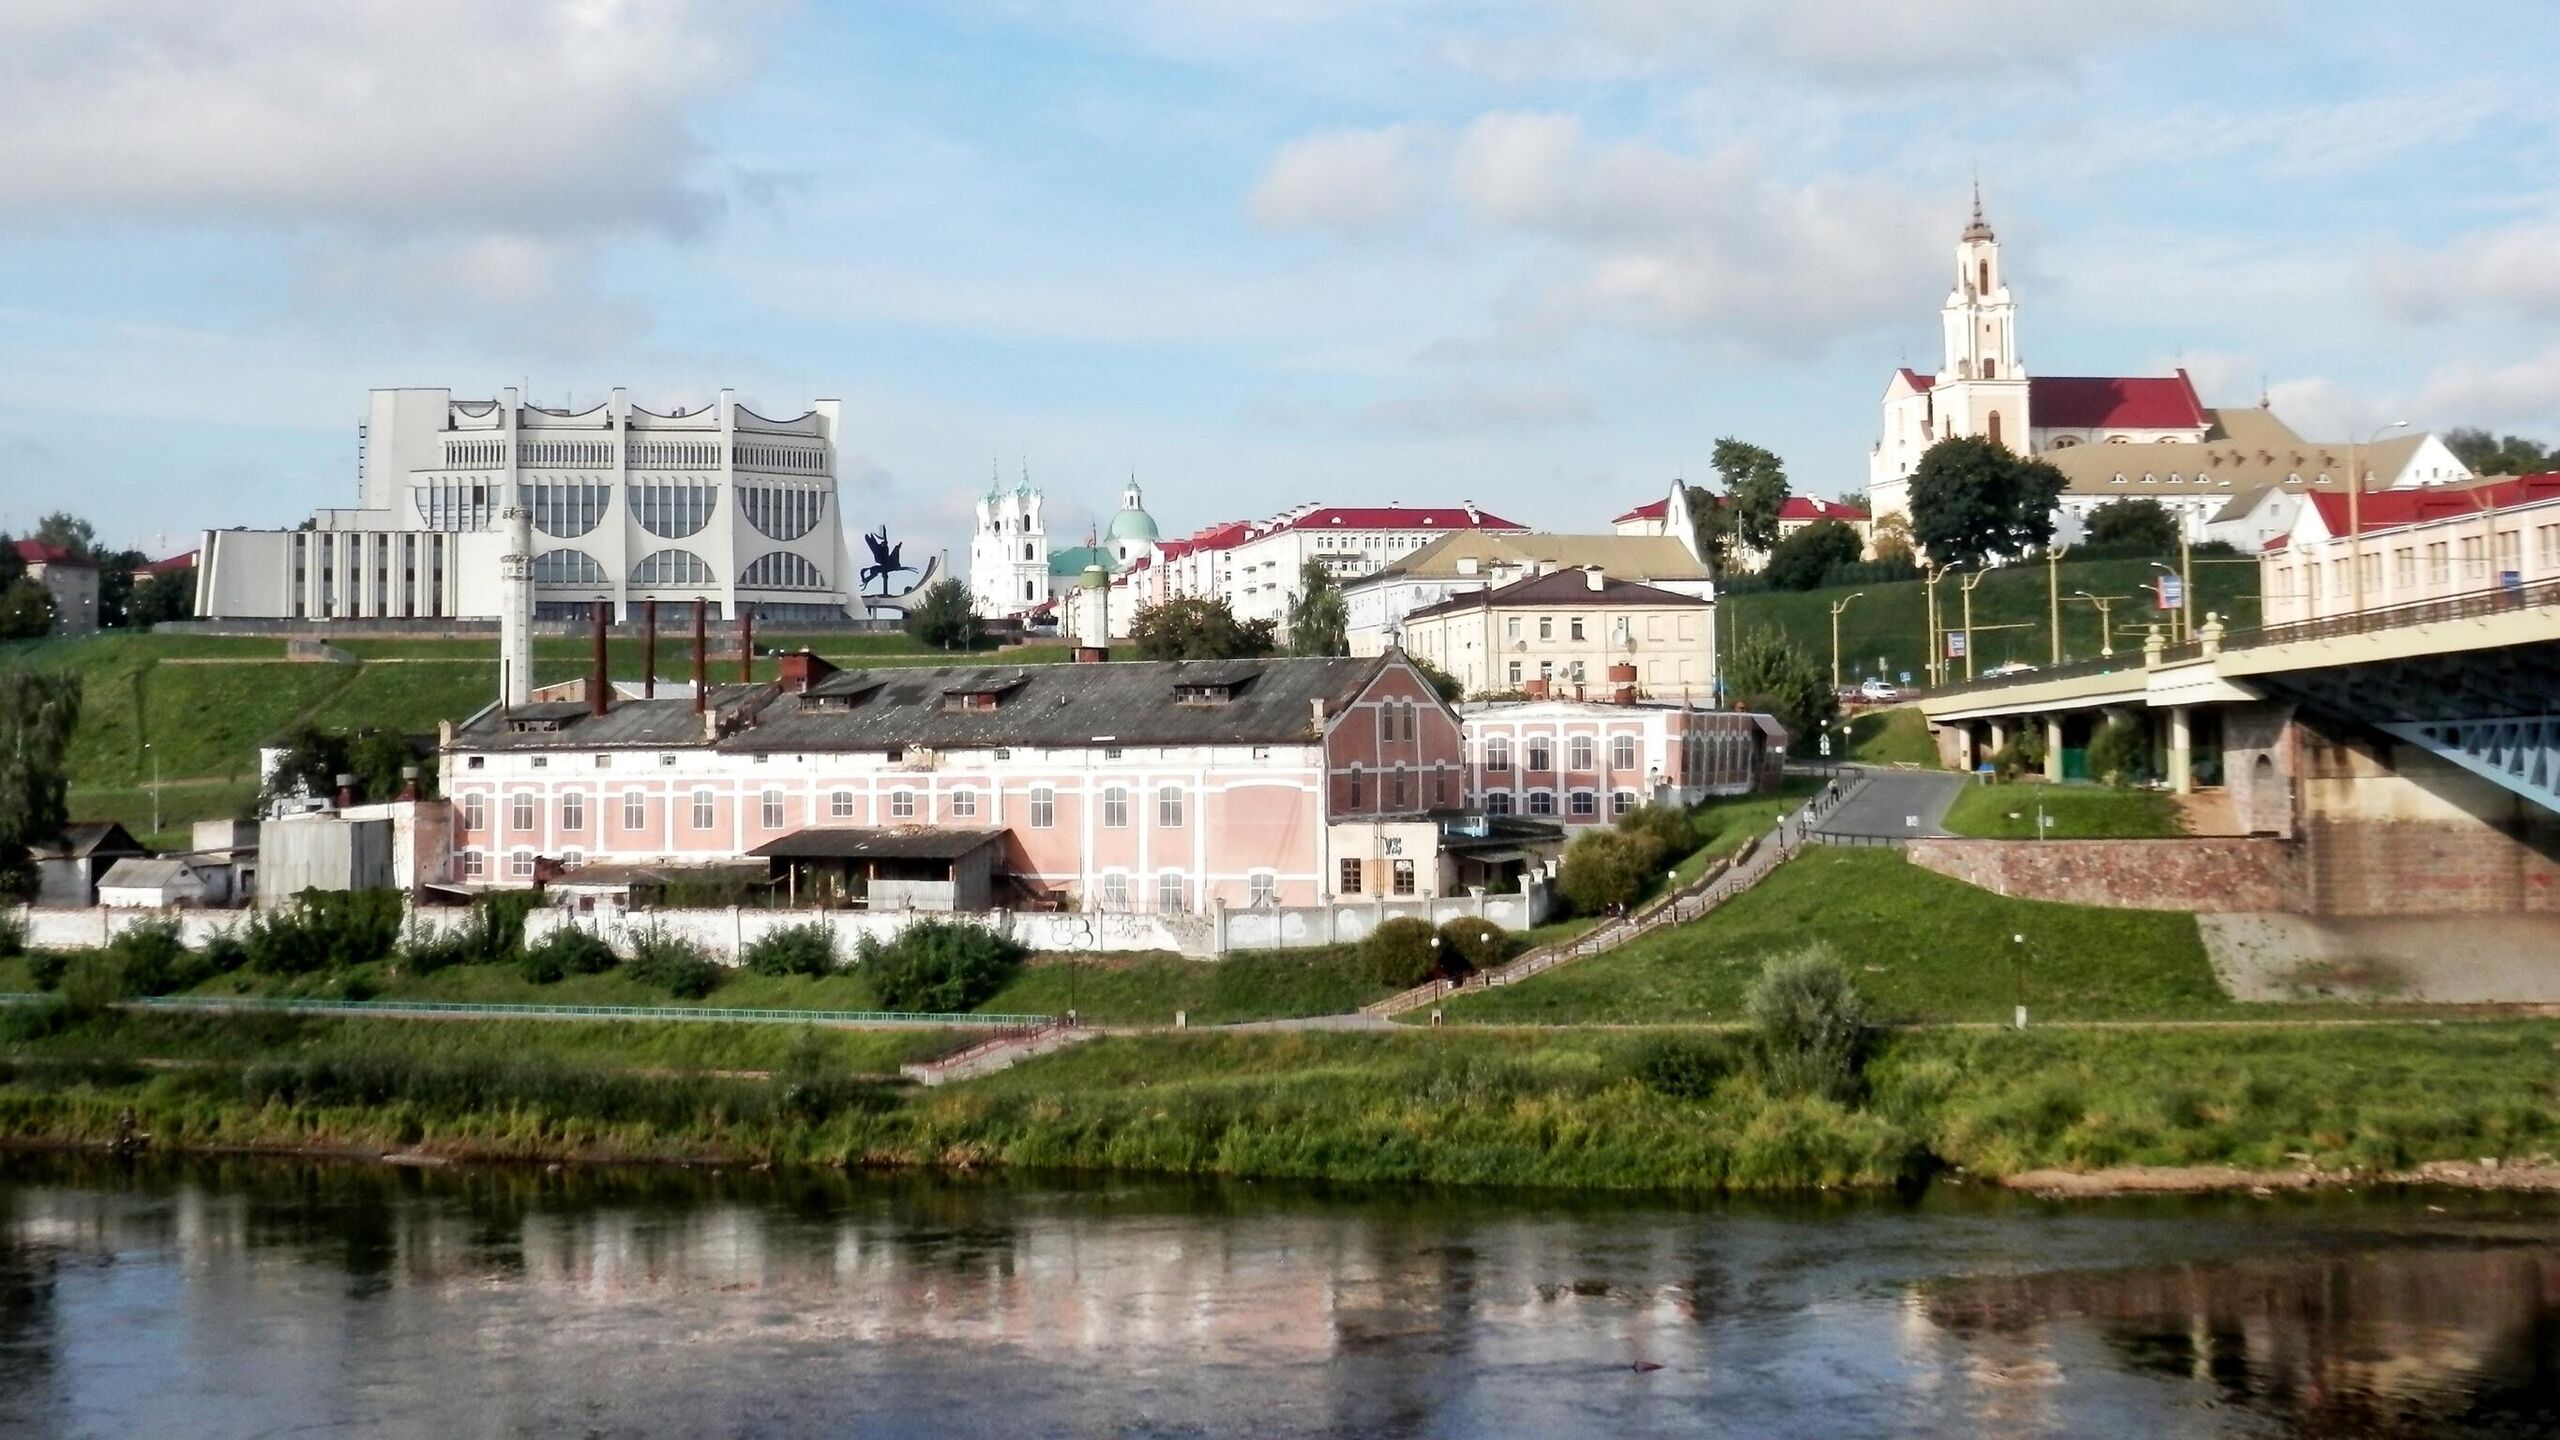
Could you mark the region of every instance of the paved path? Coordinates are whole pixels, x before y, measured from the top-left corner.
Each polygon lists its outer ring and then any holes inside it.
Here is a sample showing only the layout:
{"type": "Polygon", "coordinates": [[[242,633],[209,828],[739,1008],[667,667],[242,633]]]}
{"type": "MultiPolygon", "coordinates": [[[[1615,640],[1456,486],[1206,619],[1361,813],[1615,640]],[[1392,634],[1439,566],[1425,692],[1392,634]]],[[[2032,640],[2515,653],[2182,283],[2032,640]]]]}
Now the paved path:
{"type": "Polygon", "coordinates": [[[1866,783],[1814,826],[1816,832],[1838,835],[1882,836],[1900,839],[1947,834],[1940,821],[1968,777],[1948,772],[1873,768],[1865,770],[1866,783]],[[1916,816],[1916,826],[1906,822],[1916,816]]]}

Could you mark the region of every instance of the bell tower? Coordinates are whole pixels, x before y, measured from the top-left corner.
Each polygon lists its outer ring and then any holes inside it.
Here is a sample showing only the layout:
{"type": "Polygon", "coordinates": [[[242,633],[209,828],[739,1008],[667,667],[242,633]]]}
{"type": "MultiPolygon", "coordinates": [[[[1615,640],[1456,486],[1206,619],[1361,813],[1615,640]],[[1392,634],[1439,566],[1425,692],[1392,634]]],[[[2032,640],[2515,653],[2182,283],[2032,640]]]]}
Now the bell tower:
{"type": "Polygon", "coordinates": [[[1942,309],[1944,354],[1933,403],[1950,435],[1986,436],[2024,454],[2029,450],[2028,378],[2018,354],[2014,301],[2006,280],[1998,241],[1984,214],[1978,180],[1974,185],[1972,216],[1956,247],[1956,282],[1942,309]]]}

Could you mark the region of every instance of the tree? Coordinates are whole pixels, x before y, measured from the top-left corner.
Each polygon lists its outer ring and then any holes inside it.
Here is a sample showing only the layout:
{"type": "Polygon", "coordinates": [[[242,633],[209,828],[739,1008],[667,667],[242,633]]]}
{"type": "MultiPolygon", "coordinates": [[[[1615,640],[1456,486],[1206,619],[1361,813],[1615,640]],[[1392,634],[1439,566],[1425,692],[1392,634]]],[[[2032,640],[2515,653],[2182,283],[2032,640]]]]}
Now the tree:
{"type": "Polygon", "coordinates": [[[2046,462],[2017,455],[2001,444],[1983,437],[1955,437],[1936,442],[1924,453],[1909,486],[1912,535],[1928,555],[1941,564],[1963,563],[1978,566],[1989,558],[2020,555],[2047,542],[2052,534],[2052,513],[2066,482],[2060,471],[2046,462]]]}
{"type": "Polygon", "coordinates": [[[32,895],[34,875],[27,849],[58,837],[66,822],[66,752],[79,718],[83,686],[77,674],[11,667],[0,671],[0,894],[32,895]]]}
{"type": "Polygon", "coordinates": [[[1455,705],[1465,698],[1465,685],[1455,676],[1426,660],[1407,654],[1405,658],[1421,674],[1443,701],[1455,705]]]}
{"type": "Polygon", "coordinates": [[[1725,676],[1727,691],[1737,708],[1773,714],[1789,732],[1792,744],[1806,747],[1837,712],[1838,702],[1823,666],[1774,627],[1761,627],[1741,638],[1727,660],[1725,676]]]}
{"type": "Polygon", "coordinates": [[[1729,437],[1717,440],[1710,461],[1723,484],[1733,513],[1732,532],[1744,548],[1766,554],[1777,543],[1780,514],[1790,493],[1789,483],[1778,455],[1764,448],[1729,437]]]}
{"type": "Polygon", "coordinates": [[[1872,526],[1870,547],[1873,561],[1882,564],[1910,564],[1916,561],[1916,551],[1912,541],[1910,524],[1907,517],[1895,511],[1875,521],[1872,526]]]}
{"type": "Polygon", "coordinates": [[[1819,587],[1832,567],[1857,563],[1864,548],[1854,528],[1838,520],[1822,520],[1806,525],[1780,540],[1771,552],[1764,574],[1773,588],[1802,591],[1819,587]]]}
{"type": "Polygon", "coordinates": [[[1567,849],[1557,880],[1558,891],[1579,915],[1597,915],[1634,902],[1641,894],[1664,857],[1660,841],[1652,833],[1641,830],[1592,829],[1577,837],[1567,849]]]}
{"type": "Polygon", "coordinates": [[[51,595],[42,582],[22,574],[0,597],[0,640],[41,638],[52,633],[56,619],[56,611],[51,595]]]}
{"type": "Polygon", "coordinates": [[[1696,550],[1711,579],[1720,581],[1728,569],[1734,542],[1734,512],[1718,497],[1704,486],[1689,486],[1686,490],[1686,500],[1692,523],[1696,550]]]}
{"type": "Polygon", "coordinates": [[[90,558],[98,573],[97,615],[100,626],[119,628],[130,625],[130,609],[138,581],[137,571],[149,560],[140,551],[94,552],[90,558]]]}
{"type": "Polygon", "coordinates": [[[189,619],[194,615],[195,570],[191,567],[151,575],[135,586],[125,609],[124,623],[133,628],[148,628],[164,622],[189,619]]]}
{"type": "Polygon", "coordinates": [[[905,633],[922,643],[939,649],[967,649],[974,646],[979,637],[981,623],[966,585],[955,578],[946,578],[931,584],[906,615],[905,633]]]}
{"type": "Polygon", "coordinates": [[[2548,448],[2525,437],[2511,435],[2496,437],[2489,430],[2473,427],[2458,427],[2446,433],[2443,441],[2468,468],[2481,475],[2521,475],[2547,472],[2560,468],[2560,444],[2548,448]]]}
{"type": "Polygon", "coordinates": [[[4,532],[0,532],[0,594],[4,594],[25,576],[26,566],[16,547],[16,540],[4,532]]]}
{"type": "Polygon", "coordinates": [[[75,559],[92,560],[95,555],[95,530],[89,522],[66,512],[57,511],[44,516],[39,522],[35,538],[41,543],[68,551],[75,559]]]}
{"type": "Polygon", "coordinates": [[[1272,654],[1276,647],[1274,623],[1270,620],[1238,621],[1226,599],[1198,596],[1174,597],[1139,611],[1131,622],[1130,637],[1142,658],[1153,660],[1196,660],[1258,658],[1272,654]]]}
{"type": "Polygon", "coordinates": [[[2147,498],[2127,497],[2098,506],[2087,519],[2083,544],[2086,548],[2146,556],[2167,554],[2176,551],[2180,533],[2178,522],[2159,501],[2147,498]]]}
{"type": "Polygon", "coordinates": [[[1329,570],[1319,561],[1311,559],[1302,563],[1298,592],[1289,609],[1289,653],[1296,656],[1343,656],[1348,654],[1347,609],[1342,592],[1329,570]]]}

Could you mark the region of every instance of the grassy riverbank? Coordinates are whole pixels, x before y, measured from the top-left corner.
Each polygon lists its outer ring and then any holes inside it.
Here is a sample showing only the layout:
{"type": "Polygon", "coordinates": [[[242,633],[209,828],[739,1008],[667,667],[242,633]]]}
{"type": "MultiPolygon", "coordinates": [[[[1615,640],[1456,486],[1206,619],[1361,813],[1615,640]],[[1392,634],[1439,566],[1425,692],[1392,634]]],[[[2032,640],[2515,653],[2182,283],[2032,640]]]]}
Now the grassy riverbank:
{"type": "MultiPolygon", "coordinates": [[[[1402,1030],[1383,1033],[1177,1034],[1102,1039],[985,1079],[926,1092],[874,1080],[904,1037],[832,1037],[826,1057],[778,1056],[772,1080],[598,1062],[664,1054],[657,1039],[578,1040],[583,1025],[512,1030],[419,1022],[326,1022],[280,1032],[237,1029],[244,1022],[149,1015],[8,1046],[0,1060],[0,1138],[22,1143],[108,1144],[131,1118],[161,1148],[266,1148],[577,1160],[671,1159],[862,1166],[1037,1166],[1247,1177],[1625,1188],[1756,1190],[1910,1183],[1950,1165],[1982,1178],[2117,1166],[2356,1167],[2368,1174],[2485,1155],[2523,1160],[2560,1150],[2560,1023],[2061,1031],[1906,1031],[1879,1036],[1855,1104],[1769,1093],[1739,1036],[1691,1031],[1402,1030]],[[176,1049],[196,1064],[143,1069],[144,1052],[176,1049]]],[[[795,1044],[787,1028],[776,1041],[704,1040],[694,1059],[746,1060],[740,1045],[795,1044]]]]}
{"type": "Polygon", "coordinates": [[[1969,787],[1958,794],[1941,823],[1957,836],[1996,839],[2035,839],[2041,815],[2046,840],[2172,838],[2185,834],[2177,804],[2167,792],[2075,785],[2007,784],[1969,787]]]}

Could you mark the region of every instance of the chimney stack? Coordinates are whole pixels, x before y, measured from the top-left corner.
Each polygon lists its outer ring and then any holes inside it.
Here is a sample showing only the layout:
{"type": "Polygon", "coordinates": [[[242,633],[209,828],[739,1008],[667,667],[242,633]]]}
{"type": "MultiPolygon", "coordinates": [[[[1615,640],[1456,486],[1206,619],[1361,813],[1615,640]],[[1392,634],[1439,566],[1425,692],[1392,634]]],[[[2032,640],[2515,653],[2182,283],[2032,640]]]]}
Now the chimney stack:
{"type": "Polygon", "coordinates": [[[340,773],[335,778],[336,787],[335,806],[341,811],[351,808],[358,803],[356,787],[358,778],[352,773],[340,773]]]}
{"type": "Polygon", "coordinates": [[[508,539],[501,565],[500,669],[502,710],[528,704],[531,695],[533,662],[531,633],[533,606],[531,510],[520,504],[510,502],[502,511],[501,519],[508,539]]]}
{"type": "Polygon", "coordinates": [[[739,679],[741,683],[753,683],[754,635],[754,614],[752,605],[741,606],[740,621],[739,665],[739,679]]]}
{"type": "Polygon", "coordinates": [[[1079,645],[1072,650],[1072,662],[1078,664],[1107,662],[1109,653],[1107,646],[1079,645]]]}
{"type": "Polygon", "coordinates": [[[1615,663],[1608,668],[1607,676],[1611,689],[1611,703],[1622,706],[1633,705],[1636,696],[1637,667],[1631,663],[1615,663]]]}
{"type": "MultiPolygon", "coordinates": [[[[654,699],[655,667],[658,635],[656,599],[644,600],[644,660],[643,699],[654,699]]],[[[616,390],[617,404],[621,392],[616,390]]]]}
{"type": "Polygon", "coordinates": [[[693,669],[693,710],[697,715],[705,713],[707,705],[707,605],[698,597],[694,604],[693,669]]]}
{"type": "Polygon", "coordinates": [[[609,676],[608,643],[609,603],[600,599],[592,606],[592,629],[591,662],[587,688],[587,699],[591,716],[602,717],[608,713],[611,697],[609,676]]]}
{"type": "Polygon", "coordinates": [[[420,799],[420,771],[418,766],[411,765],[402,767],[401,772],[402,783],[397,799],[402,802],[413,802],[420,799]]]}
{"type": "Polygon", "coordinates": [[[1605,583],[1605,575],[1602,567],[1592,566],[1585,569],[1586,586],[1588,590],[1595,593],[1603,591],[1605,583]]]}

